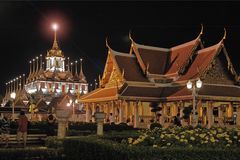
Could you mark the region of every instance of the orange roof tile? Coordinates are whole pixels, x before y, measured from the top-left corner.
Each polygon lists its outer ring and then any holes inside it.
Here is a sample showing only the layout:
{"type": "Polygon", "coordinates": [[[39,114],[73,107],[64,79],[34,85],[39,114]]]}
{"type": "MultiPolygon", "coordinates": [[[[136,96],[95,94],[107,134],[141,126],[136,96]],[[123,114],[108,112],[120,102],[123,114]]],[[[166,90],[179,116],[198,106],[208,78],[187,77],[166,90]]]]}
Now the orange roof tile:
{"type": "Polygon", "coordinates": [[[179,81],[187,80],[192,79],[198,78],[199,77],[201,73],[205,71],[212,61],[214,57],[218,52],[219,47],[221,46],[220,43],[213,46],[199,50],[197,53],[195,58],[185,74],[181,76],[178,80],[179,81]]]}
{"type": "Polygon", "coordinates": [[[192,55],[194,52],[194,48],[198,48],[196,47],[199,43],[199,39],[196,39],[189,42],[173,47],[171,49],[170,57],[169,62],[169,66],[167,71],[166,74],[177,74],[178,70],[183,67],[192,55]]]}
{"type": "Polygon", "coordinates": [[[115,97],[116,97],[118,93],[117,94],[117,89],[116,87],[112,87],[110,88],[100,88],[93,91],[81,97],[80,96],[80,101],[102,101],[111,99],[115,99],[115,97]]]}

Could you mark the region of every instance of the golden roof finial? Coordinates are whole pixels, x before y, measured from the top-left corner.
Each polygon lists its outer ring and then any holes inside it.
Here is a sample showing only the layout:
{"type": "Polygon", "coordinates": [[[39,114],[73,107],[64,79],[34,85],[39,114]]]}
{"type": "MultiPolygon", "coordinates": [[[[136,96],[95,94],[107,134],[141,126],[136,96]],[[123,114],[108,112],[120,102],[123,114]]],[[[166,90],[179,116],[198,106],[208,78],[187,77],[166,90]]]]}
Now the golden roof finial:
{"type": "Polygon", "coordinates": [[[108,42],[108,37],[106,37],[105,42],[107,48],[110,48],[108,42]]]}
{"type": "Polygon", "coordinates": [[[226,28],[224,26],[224,35],[222,39],[223,40],[227,39],[226,38],[226,28]]]}
{"type": "Polygon", "coordinates": [[[203,33],[203,24],[201,22],[201,29],[199,34],[197,38],[198,40],[200,38],[203,33]]]}
{"type": "Polygon", "coordinates": [[[226,38],[226,28],[224,26],[224,33],[223,37],[219,43],[220,44],[224,45],[223,44],[223,43],[226,38]]]}
{"type": "Polygon", "coordinates": [[[133,42],[132,36],[131,35],[132,31],[130,29],[129,32],[129,39],[133,42]]]}
{"type": "Polygon", "coordinates": [[[122,79],[124,79],[125,72],[123,68],[122,73],[122,79]]]}

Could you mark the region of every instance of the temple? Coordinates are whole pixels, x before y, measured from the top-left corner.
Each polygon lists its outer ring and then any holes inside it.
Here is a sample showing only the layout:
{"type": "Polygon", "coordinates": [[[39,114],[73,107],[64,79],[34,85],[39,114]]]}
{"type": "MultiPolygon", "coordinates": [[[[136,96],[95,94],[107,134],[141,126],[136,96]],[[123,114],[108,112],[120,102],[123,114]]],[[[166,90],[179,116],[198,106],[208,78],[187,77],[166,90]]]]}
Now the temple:
{"type": "Polygon", "coordinates": [[[67,59],[67,63],[65,63],[65,57],[63,52],[60,48],[57,39],[56,28],[54,28],[54,39],[52,47],[46,54],[45,58],[42,55],[42,54],[29,62],[30,67],[28,76],[24,74],[6,83],[6,93],[3,102],[3,106],[10,106],[11,96],[10,96],[12,92],[16,93],[15,104],[16,111],[18,108],[23,109],[32,110],[34,113],[34,107],[38,112],[50,113],[54,113],[54,104],[57,103],[59,97],[63,97],[67,95],[71,97],[75,104],[75,109],[79,110],[80,105],[76,99],[80,96],[84,94],[88,93],[88,84],[85,76],[83,72],[83,68],[82,63],[83,59],[79,59],[79,61],[71,62],[69,56],[67,59]],[[45,63],[42,61],[45,59],[45,63]]]}
{"type": "MultiPolygon", "coordinates": [[[[188,42],[169,48],[164,48],[140,44],[134,41],[130,33],[131,46],[128,53],[124,53],[113,50],[106,41],[106,45],[108,49],[108,54],[103,74],[99,80],[99,88],[79,98],[79,101],[83,103],[86,108],[86,122],[94,121],[93,115],[97,109],[106,113],[105,123],[109,120],[110,113],[112,113],[115,123],[128,122],[138,128],[146,128],[150,122],[154,121],[155,113],[151,112],[151,104],[155,103],[159,104],[160,110],[158,113],[159,123],[166,127],[172,124],[174,116],[178,114],[182,117],[184,116],[184,109],[195,106],[195,112],[197,119],[197,124],[208,127],[215,126],[240,125],[240,89],[238,76],[229,57],[224,41],[226,37],[226,30],[222,39],[214,45],[207,47],[203,46],[201,38],[203,31],[203,26],[201,31],[196,38],[188,42]],[[201,82],[196,91],[191,90],[187,85],[189,81],[191,85],[201,82]]],[[[187,125],[193,121],[193,111],[191,111],[189,121],[183,122],[187,125]]]]}

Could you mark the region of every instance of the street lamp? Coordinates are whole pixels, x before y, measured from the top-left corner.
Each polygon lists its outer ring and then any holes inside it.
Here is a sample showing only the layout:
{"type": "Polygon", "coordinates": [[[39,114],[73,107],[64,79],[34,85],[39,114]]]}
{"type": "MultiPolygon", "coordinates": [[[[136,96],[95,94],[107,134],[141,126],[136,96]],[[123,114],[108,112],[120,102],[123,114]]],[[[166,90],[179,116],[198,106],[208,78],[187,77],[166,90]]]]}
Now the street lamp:
{"type": "Polygon", "coordinates": [[[203,83],[199,78],[197,81],[192,82],[189,80],[186,85],[187,85],[187,89],[192,90],[193,102],[193,114],[192,123],[194,127],[197,123],[196,116],[196,99],[197,91],[202,87],[203,83]]]}
{"type": "Polygon", "coordinates": [[[14,113],[15,103],[16,93],[14,92],[13,91],[10,95],[11,98],[13,103],[12,104],[12,121],[14,121],[14,113]]]}

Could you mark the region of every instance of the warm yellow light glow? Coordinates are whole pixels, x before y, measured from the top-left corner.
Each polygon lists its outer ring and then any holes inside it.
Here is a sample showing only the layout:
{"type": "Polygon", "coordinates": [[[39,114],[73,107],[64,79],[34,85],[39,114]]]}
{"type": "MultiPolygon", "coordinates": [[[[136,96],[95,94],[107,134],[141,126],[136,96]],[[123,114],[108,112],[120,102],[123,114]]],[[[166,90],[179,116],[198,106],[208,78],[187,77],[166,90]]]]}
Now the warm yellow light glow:
{"type": "Polygon", "coordinates": [[[196,86],[197,88],[201,88],[202,86],[202,82],[199,78],[196,82],[196,86]]]}
{"type": "Polygon", "coordinates": [[[55,30],[55,32],[58,28],[58,26],[55,22],[52,26],[53,30],[55,30]]]}
{"type": "Polygon", "coordinates": [[[14,92],[13,91],[10,95],[11,98],[14,99],[16,98],[16,93],[14,92]]]}
{"type": "Polygon", "coordinates": [[[187,83],[187,87],[188,89],[192,89],[192,82],[189,80],[187,83]]]}

